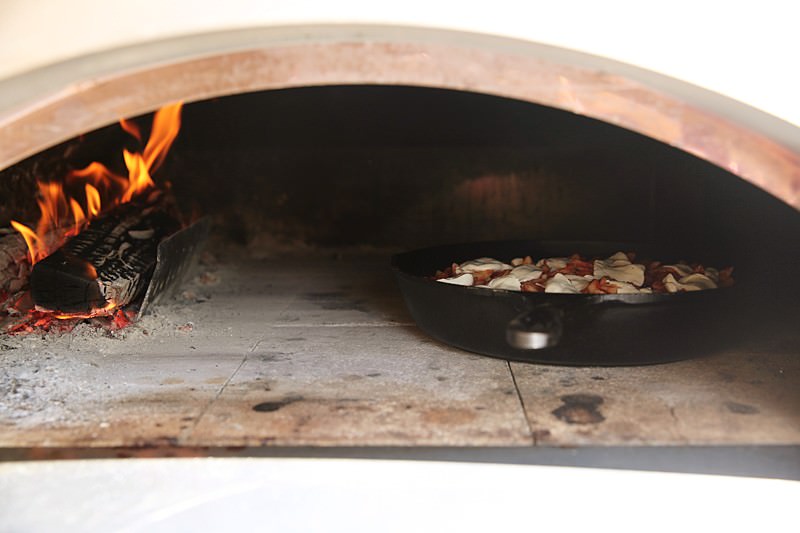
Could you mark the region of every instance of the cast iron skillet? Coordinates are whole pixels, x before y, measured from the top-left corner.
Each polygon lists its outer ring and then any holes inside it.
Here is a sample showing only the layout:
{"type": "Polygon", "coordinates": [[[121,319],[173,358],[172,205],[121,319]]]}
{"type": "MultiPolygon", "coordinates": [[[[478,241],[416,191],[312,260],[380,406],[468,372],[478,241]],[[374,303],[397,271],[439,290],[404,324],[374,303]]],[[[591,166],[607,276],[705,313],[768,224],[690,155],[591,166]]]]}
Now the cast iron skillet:
{"type": "Polygon", "coordinates": [[[392,257],[392,266],[408,308],[420,328],[437,339],[453,346],[484,355],[513,360],[564,365],[613,366],[650,364],[693,358],[723,349],[733,341],[733,315],[737,308],[736,287],[674,294],[609,295],[530,293],[451,285],[428,279],[437,271],[451,264],[486,256],[509,262],[512,258],[530,255],[535,258],[565,256],[578,253],[584,256],[606,257],[618,251],[635,251],[641,259],[647,257],[665,262],[685,259],[721,268],[729,265],[717,258],[676,255],[631,243],[540,241],[499,241],[449,245],[412,251],[392,257]]]}

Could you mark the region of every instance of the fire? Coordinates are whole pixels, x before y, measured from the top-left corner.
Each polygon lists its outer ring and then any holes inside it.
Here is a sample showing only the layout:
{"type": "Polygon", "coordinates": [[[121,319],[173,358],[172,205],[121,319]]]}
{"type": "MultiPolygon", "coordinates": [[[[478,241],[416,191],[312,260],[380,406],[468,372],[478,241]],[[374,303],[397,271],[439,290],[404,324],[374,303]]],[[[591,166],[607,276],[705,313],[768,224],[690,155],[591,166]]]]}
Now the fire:
{"type": "MultiPolygon", "coordinates": [[[[123,149],[123,156],[127,171],[127,176],[117,174],[101,163],[93,162],[84,168],[70,172],[63,181],[71,191],[78,184],[83,184],[84,198],[75,198],[68,195],[62,183],[42,181],[38,182],[40,218],[34,230],[16,221],[11,221],[12,226],[26,239],[31,265],[48,256],[68,238],[79,233],[90,221],[100,215],[102,211],[119,204],[129,202],[137,196],[155,187],[151,176],[160,166],[180,129],[182,101],[163,107],[155,113],[151,134],[143,150],[133,152],[123,149]]],[[[138,124],[122,119],[119,124],[125,131],[141,143],[142,136],[138,124]]]]}
{"type": "MultiPolygon", "coordinates": [[[[128,202],[156,187],[151,175],[159,168],[179,131],[182,102],[164,106],[155,113],[150,136],[144,148],[137,151],[123,150],[123,157],[127,172],[127,176],[116,173],[100,162],[93,162],[84,168],[72,171],[60,181],[39,181],[37,200],[40,211],[40,218],[34,229],[16,221],[11,221],[11,225],[20,233],[26,242],[31,265],[49,256],[70,237],[78,234],[94,219],[114,206],[128,202]]],[[[55,319],[61,320],[109,317],[114,327],[122,328],[132,320],[132,315],[119,308],[117,303],[112,300],[86,314],[54,312],[34,308],[27,311],[28,321],[20,322],[12,331],[29,331],[33,328],[51,328],[55,319]]],[[[137,123],[122,119],[119,125],[141,145],[143,136],[137,123]]]]}

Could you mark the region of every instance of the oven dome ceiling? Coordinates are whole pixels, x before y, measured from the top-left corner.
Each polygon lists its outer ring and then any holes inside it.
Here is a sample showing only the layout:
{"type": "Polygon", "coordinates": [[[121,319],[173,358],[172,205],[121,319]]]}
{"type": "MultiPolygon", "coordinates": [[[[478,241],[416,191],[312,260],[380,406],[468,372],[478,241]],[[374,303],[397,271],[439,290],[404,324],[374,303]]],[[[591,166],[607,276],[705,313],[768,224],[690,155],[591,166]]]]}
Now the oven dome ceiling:
{"type": "MultiPolygon", "coordinates": [[[[379,8],[358,11],[356,2],[345,2],[335,16],[329,8],[306,2],[277,8],[270,2],[242,18],[238,0],[214,23],[203,9],[184,10],[181,16],[168,16],[184,2],[162,6],[155,25],[119,24],[117,12],[100,2],[84,0],[70,7],[71,14],[91,18],[93,27],[114,28],[114,33],[102,29],[97,34],[57,21],[69,35],[65,47],[33,47],[20,29],[35,13],[20,3],[4,21],[0,39],[13,58],[0,69],[0,169],[45,148],[123,117],[150,111],[173,99],[193,100],[255,90],[329,84],[404,84],[466,90],[536,102],[604,120],[650,136],[708,160],[748,180],[795,207],[800,206],[800,138],[798,127],[697,85],[736,95],[742,79],[759,78],[730,68],[705,68],[718,82],[665,64],[665,48],[675,64],[690,65],[712,53],[723,54],[716,39],[712,51],[690,47],[699,29],[692,22],[677,45],[665,47],[655,27],[651,37],[643,38],[641,28],[616,34],[635,37],[636,46],[619,47],[617,41],[600,35],[615,34],[600,22],[617,18],[608,16],[591,19],[602,31],[582,32],[574,43],[543,22],[564,14],[552,5],[538,14],[537,22],[524,31],[512,3],[498,8],[496,17],[480,17],[468,8],[448,22],[444,18],[447,2],[429,10],[403,8],[414,16],[388,15],[379,8]],[[575,50],[589,50],[639,65],[628,64],[575,50]],[[693,85],[659,74],[659,70],[692,81],[693,85]]],[[[780,110],[783,90],[798,81],[780,79],[789,74],[774,68],[769,95],[755,103],[798,124],[794,98],[780,110]]],[[[752,63],[757,74],[766,63],[751,55],[736,58],[740,67],[752,63]]],[[[38,26],[47,30],[57,11],[38,26]]],[[[780,45],[774,38],[762,46],[780,45]]],[[[743,12],[730,15],[741,20],[743,12]]]]}

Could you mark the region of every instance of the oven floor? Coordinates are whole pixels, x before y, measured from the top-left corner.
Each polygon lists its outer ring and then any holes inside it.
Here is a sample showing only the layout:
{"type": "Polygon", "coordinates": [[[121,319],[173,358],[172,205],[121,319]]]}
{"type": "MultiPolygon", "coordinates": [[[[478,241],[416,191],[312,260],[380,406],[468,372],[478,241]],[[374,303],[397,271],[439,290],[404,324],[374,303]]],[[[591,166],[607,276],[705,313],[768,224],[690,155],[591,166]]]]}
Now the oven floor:
{"type": "Polygon", "coordinates": [[[83,326],[66,335],[0,337],[0,446],[8,448],[186,446],[536,446],[800,444],[800,358],[797,333],[693,361],[632,368],[576,368],[514,363],[469,354],[432,340],[416,328],[405,309],[384,256],[334,256],[312,258],[250,260],[202,266],[197,278],[185,285],[182,294],[156,308],[154,314],[114,336],[83,326]]]}

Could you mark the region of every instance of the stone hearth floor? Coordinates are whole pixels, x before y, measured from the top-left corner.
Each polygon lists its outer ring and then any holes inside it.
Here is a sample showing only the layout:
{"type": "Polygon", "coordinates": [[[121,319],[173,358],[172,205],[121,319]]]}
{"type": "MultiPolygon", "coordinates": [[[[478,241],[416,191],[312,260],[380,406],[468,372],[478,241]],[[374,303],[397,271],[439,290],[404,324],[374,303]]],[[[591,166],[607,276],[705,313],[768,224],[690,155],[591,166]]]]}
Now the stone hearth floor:
{"type": "Polygon", "coordinates": [[[154,314],[114,336],[82,326],[70,334],[1,337],[0,345],[0,448],[51,447],[61,448],[171,446],[528,446],[800,444],[800,360],[796,336],[672,364],[626,368],[577,368],[515,363],[475,355],[441,344],[417,329],[405,308],[384,256],[329,257],[310,260],[304,258],[251,260],[205,266],[180,295],[157,307],[154,314]]]}

